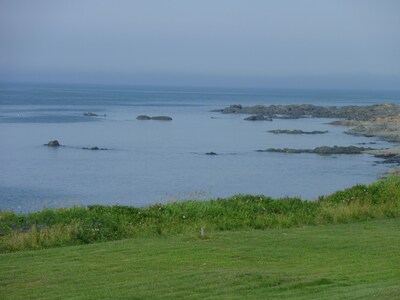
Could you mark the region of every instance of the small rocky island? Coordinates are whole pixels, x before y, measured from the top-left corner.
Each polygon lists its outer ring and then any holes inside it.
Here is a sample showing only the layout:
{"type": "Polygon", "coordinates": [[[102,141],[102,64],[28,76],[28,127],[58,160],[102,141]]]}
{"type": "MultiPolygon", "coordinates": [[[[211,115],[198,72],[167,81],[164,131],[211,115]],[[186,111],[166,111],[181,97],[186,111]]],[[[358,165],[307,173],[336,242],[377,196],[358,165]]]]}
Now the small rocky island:
{"type": "Polygon", "coordinates": [[[57,141],[59,140],[53,140],[49,141],[46,145],[45,143],[44,146],[53,147],[59,147],[61,146],[59,142],[57,141]]]}
{"type": "Polygon", "coordinates": [[[204,154],[207,155],[211,155],[209,156],[219,155],[217,153],[213,152],[208,152],[204,154]]]}
{"type": "Polygon", "coordinates": [[[329,131],[320,131],[316,130],[312,131],[295,130],[287,130],[278,129],[274,130],[269,130],[268,132],[275,134],[324,134],[328,132],[329,131]]]}
{"type": "Polygon", "coordinates": [[[166,121],[171,121],[173,120],[172,117],[168,116],[155,116],[151,117],[147,115],[140,115],[135,119],[140,120],[149,120],[166,121]]]}

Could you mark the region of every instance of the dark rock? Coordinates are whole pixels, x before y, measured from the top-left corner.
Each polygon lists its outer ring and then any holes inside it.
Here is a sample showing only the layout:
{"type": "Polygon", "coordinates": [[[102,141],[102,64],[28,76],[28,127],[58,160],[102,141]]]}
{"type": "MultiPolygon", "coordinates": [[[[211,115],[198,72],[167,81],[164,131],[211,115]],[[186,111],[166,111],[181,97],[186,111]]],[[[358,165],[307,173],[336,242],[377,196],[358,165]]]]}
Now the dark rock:
{"type": "Polygon", "coordinates": [[[152,118],[146,115],[140,115],[135,119],[140,120],[149,120],[152,118]]]}
{"type": "Polygon", "coordinates": [[[82,149],[87,150],[95,150],[93,151],[100,150],[109,150],[106,148],[100,148],[96,146],[94,147],[82,147],[82,149]]]}
{"type": "Polygon", "coordinates": [[[217,153],[213,152],[209,152],[205,153],[205,155],[219,155],[217,153]]]}
{"type": "Polygon", "coordinates": [[[322,155],[345,154],[361,154],[365,151],[374,149],[370,148],[351,146],[335,146],[331,147],[327,146],[320,146],[322,147],[317,147],[313,149],[303,149],[281,148],[271,148],[264,150],[255,150],[258,152],[268,152],[291,153],[312,153],[322,155]]]}
{"type": "Polygon", "coordinates": [[[272,121],[272,119],[273,118],[262,115],[255,115],[248,117],[243,120],[252,121],[272,121]]]}
{"type": "Polygon", "coordinates": [[[91,116],[89,117],[93,116],[97,116],[99,115],[92,112],[86,112],[82,115],[87,116],[91,116]]]}
{"type": "Polygon", "coordinates": [[[51,140],[53,141],[49,141],[46,145],[45,143],[44,146],[53,147],[57,147],[61,146],[58,141],[59,140],[51,140]]]}
{"type": "Polygon", "coordinates": [[[166,116],[153,116],[155,117],[151,117],[151,120],[165,121],[169,121],[173,120],[172,117],[166,116]]]}
{"type": "Polygon", "coordinates": [[[324,134],[328,132],[329,131],[318,131],[316,130],[312,131],[294,130],[284,130],[278,129],[276,130],[272,130],[268,131],[268,132],[276,134],[324,134]]]}

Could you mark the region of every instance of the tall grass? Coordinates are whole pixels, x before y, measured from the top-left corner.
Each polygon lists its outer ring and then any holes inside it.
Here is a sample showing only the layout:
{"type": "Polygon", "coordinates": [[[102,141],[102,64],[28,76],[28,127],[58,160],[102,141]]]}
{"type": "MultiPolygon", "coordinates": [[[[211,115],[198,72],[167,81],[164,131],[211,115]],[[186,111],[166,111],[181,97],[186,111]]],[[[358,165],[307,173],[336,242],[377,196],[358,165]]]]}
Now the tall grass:
{"type": "Polygon", "coordinates": [[[26,214],[16,214],[12,212],[0,211],[0,251],[2,252],[98,242],[150,235],[159,235],[177,233],[189,233],[195,236],[200,235],[200,229],[205,228],[206,233],[223,230],[261,229],[281,227],[287,227],[333,223],[342,223],[381,218],[400,217],[400,176],[393,176],[368,186],[358,185],[346,190],[337,192],[329,196],[320,197],[317,201],[304,201],[298,198],[273,199],[265,196],[243,195],[237,195],[230,198],[201,201],[193,200],[168,204],[157,204],[144,208],[140,208],[124,206],[104,206],[96,205],[85,207],[76,207],[65,209],[47,209],[37,212],[26,214]]]}

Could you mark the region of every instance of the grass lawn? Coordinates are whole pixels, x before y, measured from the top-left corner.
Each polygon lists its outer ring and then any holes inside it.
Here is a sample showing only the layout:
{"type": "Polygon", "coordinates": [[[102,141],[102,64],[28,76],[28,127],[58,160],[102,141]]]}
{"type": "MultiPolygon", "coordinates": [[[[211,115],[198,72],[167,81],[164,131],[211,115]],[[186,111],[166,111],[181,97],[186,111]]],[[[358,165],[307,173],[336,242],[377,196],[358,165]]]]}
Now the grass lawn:
{"type": "Polygon", "coordinates": [[[0,299],[149,299],[153,298],[174,299],[236,298],[285,299],[289,298],[302,299],[400,299],[400,218],[353,223],[264,230],[214,232],[204,240],[184,234],[155,236],[94,244],[0,254],[0,299]]]}

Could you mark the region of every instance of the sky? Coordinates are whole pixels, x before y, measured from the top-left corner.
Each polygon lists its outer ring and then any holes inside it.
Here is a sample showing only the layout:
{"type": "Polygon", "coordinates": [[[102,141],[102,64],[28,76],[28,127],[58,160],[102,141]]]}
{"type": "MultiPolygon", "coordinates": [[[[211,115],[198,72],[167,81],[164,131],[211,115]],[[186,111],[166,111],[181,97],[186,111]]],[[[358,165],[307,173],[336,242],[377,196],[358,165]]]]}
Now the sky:
{"type": "Polygon", "coordinates": [[[133,0],[0,0],[0,82],[44,82],[139,85],[288,88],[357,88],[400,89],[400,1],[396,0],[151,0],[137,1],[133,0]]]}

